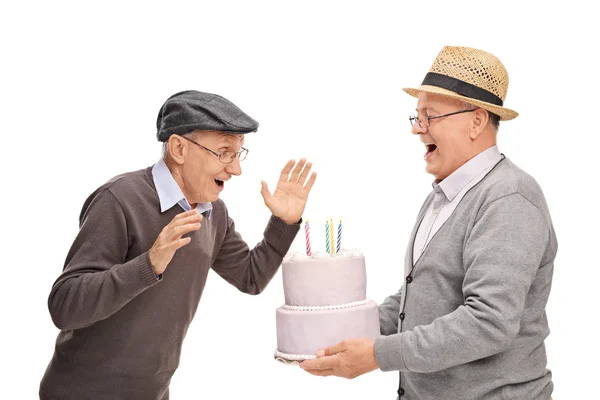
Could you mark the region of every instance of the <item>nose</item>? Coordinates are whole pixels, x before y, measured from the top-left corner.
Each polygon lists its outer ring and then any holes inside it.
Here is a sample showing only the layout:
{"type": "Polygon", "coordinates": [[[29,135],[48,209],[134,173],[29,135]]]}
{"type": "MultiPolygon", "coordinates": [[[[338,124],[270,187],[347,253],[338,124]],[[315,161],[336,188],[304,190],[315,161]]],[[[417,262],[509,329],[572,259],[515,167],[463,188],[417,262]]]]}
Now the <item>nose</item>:
{"type": "Polygon", "coordinates": [[[233,161],[232,163],[226,165],[225,170],[228,173],[232,175],[238,176],[242,174],[241,165],[241,163],[238,156],[233,161]]]}
{"type": "Polygon", "coordinates": [[[421,125],[417,122],[415,122],[411,129],[411,133],[416,135],[423,134],[427,131],[427,128],[425,127],[421,127],[421,125]]]}

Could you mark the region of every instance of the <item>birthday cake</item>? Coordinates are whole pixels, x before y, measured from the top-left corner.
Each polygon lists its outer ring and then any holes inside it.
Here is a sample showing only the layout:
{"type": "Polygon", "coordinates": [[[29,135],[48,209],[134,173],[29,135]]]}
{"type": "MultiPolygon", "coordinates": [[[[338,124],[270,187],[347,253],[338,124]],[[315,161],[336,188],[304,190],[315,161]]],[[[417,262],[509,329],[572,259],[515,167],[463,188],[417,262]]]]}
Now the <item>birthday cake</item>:
{"type": "Polygon", "coordinates": [[[366,270],[365,259],[361,251],[342,249],[336,252],[294,253],[287,254],[282,263],[282,270],[285,304],[276,310],[277,346],[274,359],[288,363],[294,363],[314,358],[318,350],[328,347],[350,338],[366,338],[375,339],[380,333],[378,305],[373,301],[366,298],[366,270]]]}

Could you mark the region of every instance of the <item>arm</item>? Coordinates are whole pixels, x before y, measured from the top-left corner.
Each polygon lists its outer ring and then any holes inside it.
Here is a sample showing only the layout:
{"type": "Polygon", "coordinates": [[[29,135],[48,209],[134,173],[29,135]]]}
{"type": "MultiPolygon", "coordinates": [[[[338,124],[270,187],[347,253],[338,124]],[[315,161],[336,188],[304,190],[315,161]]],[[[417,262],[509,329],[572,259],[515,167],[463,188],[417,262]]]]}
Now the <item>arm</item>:
{"type": "Polygon", "coordinates": [[[378,338],[375,344],[375,350],[380,369],[385,371],[394,370],[421,372],[433,372],[479,359],[498,353],[509,347],[518,332],[527,294],[538,269],[544,263],[543,256],[550,239],[550,228],[542,212],[520,194],[512,194],[496,200],[480,211],[479,218],[465,244],[463,257],[465,270],[463,286],[464,304],[451,313],[437,319],[429,325],[417,327],[413,330],[378,338]]]}
{"type": "Polygon", "coordinates": [[[227,215],[227,229],[224,241],[213,265],[213,270],[230,283],[244,293],[257,294],[262,292],[277,271],[285,255],[289,249],[300,228],[300,222],[291,225],[287,224],[277,217],[271,216],[264,233],[263,239],[251,250],[236,230],[234,221],[227,215]]]}
{"type": "Polygon", "coordinates": [[[54,323],[60,330],[69,330],[85,327],[110,316],[147,288],[157,283],[157,279],[152,269],[146,252],[131,260],[125,262],[128,249],[127,227],[124,213],[120,205],[109,189],[98,192],[88,198],[83,208],[80,220],[80,229],[67,256],[63,272],[53,285],[48,301],[49,310],[54,323]]]}
{"type": "Polygon", "coordinates": [[[294,160],[290,160],[283,168],[275,192],[271,194],[265,181],[261,182],[262,186],[261,193],[266,204],[272,214],[264,233],[264,238],[251,250],[235,229],[235,225],[232,219],[227,215],[227,228],[223,242],[212,268],[227,281],[235,286],[242,292],[253,294],[261,293],[272,278],[276,272],[300,228],[303,213],[309,193],[317,177],[314,172],[308,177],[312,164],[303,158],[296,164],[294,160]]]}
{"type": "Polygon", "coordinates": [[[396,294],[388,296],[379,307],[380,331],[382,335],[386,336],[398,333],[398,318],[400,306],[402,287],[396,294]]]}

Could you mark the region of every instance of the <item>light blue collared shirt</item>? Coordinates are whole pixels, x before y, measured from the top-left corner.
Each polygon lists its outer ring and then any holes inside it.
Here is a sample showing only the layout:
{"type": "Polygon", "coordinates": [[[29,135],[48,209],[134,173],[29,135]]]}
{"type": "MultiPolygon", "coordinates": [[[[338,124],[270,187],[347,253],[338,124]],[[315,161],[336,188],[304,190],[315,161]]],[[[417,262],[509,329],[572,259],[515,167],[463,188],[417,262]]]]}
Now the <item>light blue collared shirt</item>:
{"type": "MultiPolygon", "coordinates": [[[[162,157],[152,168],[153,181],[157,190],[161,208],[161,212],[164,212],[177,204],[185,211],[191,210],[191,206],[181,190],[178,184],[173,177],[169,169],[162,157]]],[[[196,209],[199,214],[204,214],[205,218],[210,218],[212,210],[212,203],[198,203],[196,209]]]]}
{"type": "Polygon", "coordinates": [[[413,262],[416,263],[431,239],[443,224],[450,216],[468,190],[480,182],[491,169],[502,159],[502,155],[495,144],[472,158],[442,181],[438,184],[435,180],[432,185],[434,190],[434,200],[424,217],[416,235],[413,245],[413,262]]]}

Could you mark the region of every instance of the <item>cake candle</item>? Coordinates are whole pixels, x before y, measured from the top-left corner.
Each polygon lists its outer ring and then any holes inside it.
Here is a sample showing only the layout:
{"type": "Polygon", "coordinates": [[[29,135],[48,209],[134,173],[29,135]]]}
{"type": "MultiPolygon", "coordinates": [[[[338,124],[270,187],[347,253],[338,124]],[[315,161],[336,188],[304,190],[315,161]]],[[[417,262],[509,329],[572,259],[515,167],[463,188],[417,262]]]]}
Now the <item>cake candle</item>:
{"type": "Polygon", "coordinates": [[[335,249],[335,245],[334,236],[335,234],[333,222],[333,218],[330,218],[329,225],[330,223],[330,234],[331,240],[332,254],[334,254],[336,253],[335,249]]]}
{"type": "Polygon", "coordinates": [[[342,220],[341,217],[338,225],[337,238],[337,252],[340,252],[341,248],[341,244],[342,226],[342,220]]]}
{"type": "Polygon", "coordinates": [[[327,253],[331,254],[330,245],[330,237],[329,224],[326,219],[325,231],[326,229],[326,249],[327,253]]]}
{"type": "Polygon", "coordinates": [[[311,251],[310,238],[310,234],[309,221],[308,218],[305,224],[305,228],[306,248],[306,253],[309,257],[310,256],[312,255],[311,251]]]}

